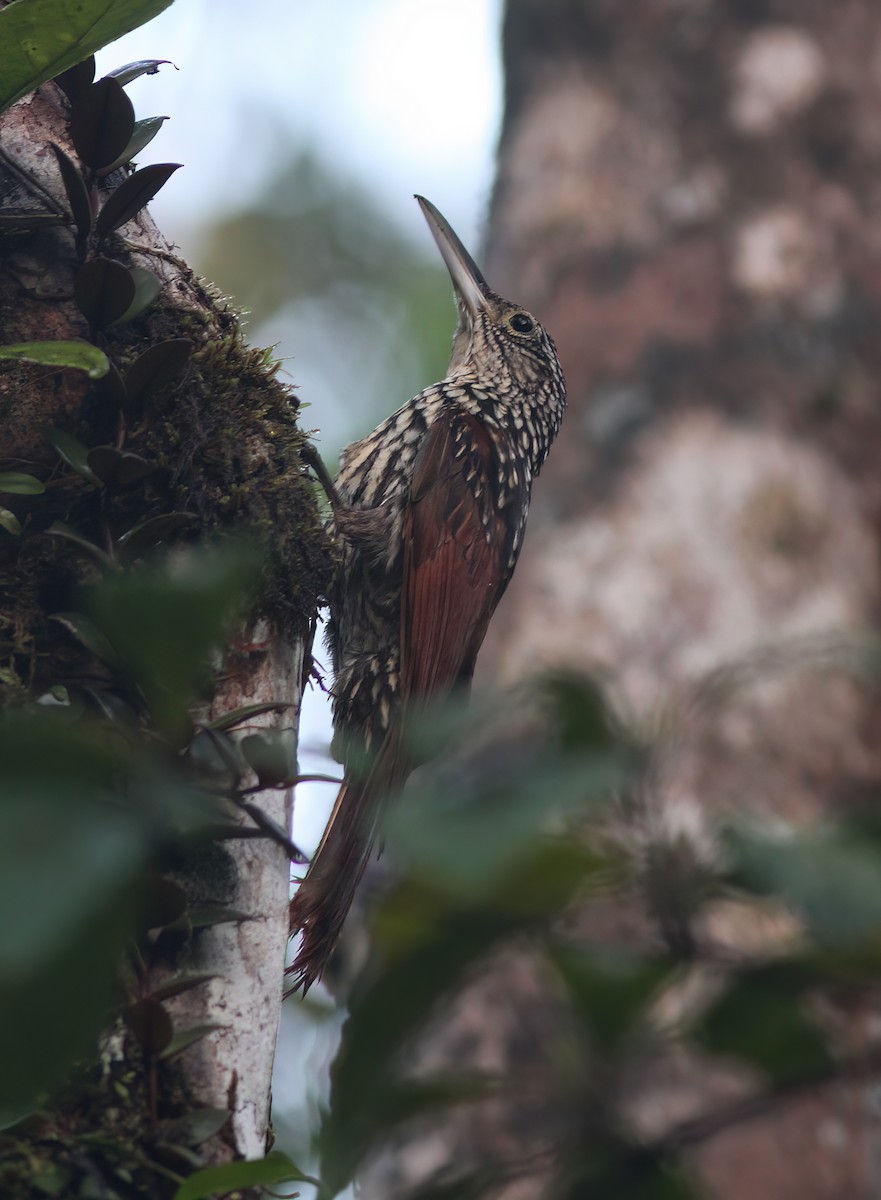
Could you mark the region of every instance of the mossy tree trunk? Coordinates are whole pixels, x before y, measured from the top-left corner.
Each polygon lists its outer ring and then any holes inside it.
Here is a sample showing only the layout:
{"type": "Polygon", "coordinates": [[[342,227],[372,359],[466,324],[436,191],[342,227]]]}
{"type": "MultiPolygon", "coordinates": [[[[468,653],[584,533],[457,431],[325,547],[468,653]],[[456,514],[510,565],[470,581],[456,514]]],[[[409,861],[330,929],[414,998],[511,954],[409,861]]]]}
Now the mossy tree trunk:
{"type": "MultiPolygon", "coordinates": [[[[72,694],[101,695],[108,673],[75,635],[78,627],[49,618],[75,606],[76,587],[101,575],[93,554],[46,530],[59,521],[115,559],[126,532],[159,517],[147,542],[189,543],[243,531],[268,547],[251,589],[257,604],[224,651],[202,713],[203,721],[248,704],[283,702],[289,707],[253,718],[247,726],[295,730],[324,558],[320,521],[298,456],[302,440],[295,399],[278,381],[269,354],[245,346],[235,315],[193,274],[143,210],[97,246],[102,255],[128,269],[146,269],[160,282],[158,297],[137,319],[103,328],[100,320],[87,321],[75,297],[75,277],[96,249],[77,243],[53,142],[77,162],[68,129],[69,104],[58,88],[47,84],[0,117],[0,192],[5,233],[0,242],[0,341],[6,343],[78,338],[101,346],[113,365],[110,375],[93,382],[81,371],[24,363],[0,363],[0,471],[24,472],[45,483],[41,496],[0,496],[21,525],[21,533],[0,529],[0,676],[7,706],[26,705],[61,680],[72,694]],[[51,426],[106,454],[89,459],[99,478],[62,460],[45,435],[51,426]],[[177,345],[138,380],[126,371],[147,349],[177,345]],[[119,471],[120,454],[134,472],[119,471]]],[[[186,875],[186,889],[196,906],[223,906],[246,917],[195,933],[176,952],[174,971],[207,973],[215,978],[164,1002],[176,1028],[213,1024],[218,1027],[161,1069],[174,1083],[163,1084],[194,1109],[230,1110],[231,1118],[198,1149],[202,1161],[263,1156],[267,1143],[270,1081],[283,985],[289,875],[289,852],[270,838],[215,841],[186,875]]],[[[248,798],[286,831],[290,827],[291,787],[258,790],[253,773],[248,798]]],[[[121,1054],[135,1072],[156,1067],[128,1031],[121,1054]]],[[[162,1159],[154,1151],[156,1111],[142,1111],[143,1157],[162,1159]]],[[[97,184],[101,202],[126,174],[119,170],[97,184]]],[[[78,1098],[66,1099],[65,1128],[76,1128],[78,1098]]],[[[160,1195],[169,1182],[160,1172],[142,1194],[160,1195]]],[[[120,1107],[112,1090],[97,1108],[120,1107]]]]}
{"type": "MultiPolygon", "coordinates": [[[[481,653],[482,678],[511,681],[553,665],[599,671],[629,723],[656,748],[654,785],[630,820],[631,843],[654,848],[631,892],[583,935],[621,948],[677,934],[676,870],[653,872],[665,845],[684,862],[712,846],[716,818],[749,813],[796,823],[857,812],[877,795],[881,761],[877,704],[842,665],[841,648],[878,622],[881,413],[881,227],[878,208],[881,11],[869,0],[847,0],[837,6],[781,0],[709,4],[661,0],[509,0],[505,17],[506,108],[484,266],[495,288],[534,310],[556,339],[569,387],[570,412],[535,496],[522,560],[481,653]]],[[[515,960],[464,994],[427,1052],[433,1064],[515,1067],[525,1088],[447,1131],[429,1130],[379,1163],[364,1195],[405,1195],[426,1164],[518,1160],[532,1147],[536,1173],[496,1193],[510,1200],[543,1194],[542,1157],[554,1143],[556,1114],[529,1110],[529,1079],[542,1074],[543,1035],[555,1019],[528,964],[515,960]]],[[[827,1199],[877,1193],[880,1135],[870,1079],[800,1096],[760,1119],[725,1129],[695,1150],[692,1161],[712,1196],[827,1199]]],[[[641,1083],[629,1116],[648,1139],[737,1089],[680,1058],[641,1083]]],[[[792,933],[785,918],[760,929],[721,903],[712,909],[713,934],[736,955],[771,949],[792,933]]],[[[872,1045],[873,1001],[841,1015],[843,1045],[857,1055],[872,1045]]]]}

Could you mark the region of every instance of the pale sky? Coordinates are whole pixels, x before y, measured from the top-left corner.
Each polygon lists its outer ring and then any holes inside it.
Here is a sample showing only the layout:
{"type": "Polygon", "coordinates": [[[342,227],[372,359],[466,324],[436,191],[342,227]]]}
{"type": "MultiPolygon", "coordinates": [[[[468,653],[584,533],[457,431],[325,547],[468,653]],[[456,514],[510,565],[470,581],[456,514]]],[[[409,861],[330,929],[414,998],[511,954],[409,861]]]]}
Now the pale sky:
{"type": "Polygon", "coordinates": [[[142,58],[169,58],[177,65],[129,86],[139,116],[166,114],[170,117],[149,153],[186,164],[152,207],[163,229],[179,238],[206,208],[229,209],[273,171],[265,153],[266,130],[277,124],[330,159],[340,160],[379,194],[404,228],[421,238],[423,221],[411,198],[414,192],[426,193],[442,210],[468,244],[476,243],[489,192],[501,97],[499,50],[500,0],[255,0],[178,0],[163,14],[99,54],[99,73],[124,62],[142,58]]]}

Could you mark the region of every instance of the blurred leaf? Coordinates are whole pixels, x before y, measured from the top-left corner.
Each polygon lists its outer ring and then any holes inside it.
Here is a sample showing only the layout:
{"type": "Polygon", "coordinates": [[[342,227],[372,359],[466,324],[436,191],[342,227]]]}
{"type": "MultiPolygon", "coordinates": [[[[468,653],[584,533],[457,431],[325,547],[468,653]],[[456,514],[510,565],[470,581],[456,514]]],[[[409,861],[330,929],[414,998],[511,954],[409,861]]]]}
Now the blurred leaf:
{"type": "Polygon", "coordinates": [[[115,261],[102,255],[81,266],[74,277],[74,297],[77,305],[93,329],[101,330],[121,318],[131,306],[135,298],[136,290],[135,280],[132,271],[115,261]]]}
{"type": "Polygon", "coordinates": [[[131,452],[118,450],[114,445],[96,446],[87,452],[87,465],[101,480],[107,487],[116,488],[126,486],[143,478],[157,469],[158,464],[146,460],[140,456],[131,452]]]}
{"type": "Polygon", "coordinates": [[[587,1143],[583,1148],[583,1159],[581,1163],[563,1169],[553,1192],[554,1200],[596,1200],[607,1197],[617,1200],[700,1200],[701,1195],[682,1170],[648,1152],[640,1145],[621,1144],[611,1132],[605,1144],[587,1143]]]}
{"type": "Polygon", "coordinates": [[[110,324],[121,325],[134,320],[149,308],[161,293],[163,286],[162,282],[157,275],[148,269],[139,267],[131,267],[129,271],[134,287],[134,294],[131,302],[122,314],[110,324]]]}
{"type": "Polygon", "coordinates": [[[13,714],[0,719],[0,1010],[4,1013],[0,1028],[0,1107],[30,1100],[62,1074],[73,1056],[85,1052],[104,1020],[118,955],[132,920],[133,881],[150,849],[150,839],[138,816],[123,802],[129,764],[123,744],[82,721],[74,725],[51,710],[32,715],[13,714]],[[59,980],[63,980],[63,1020],[58,1018],[59,980]]]}
{"type": "Polygon", "coordinates": [[[141,909],[139,913],[141,927],[145,930],[149,930],[167,927],[180,920],[186,911],[187,903],[186,893],[180,884],[164,876],[149,872],[141,879],[141,909]]]}
{"type": "Polygon", "coordinates": [[[155,1055],[160,1053],[170,1045],[174,1032],[174,1027],[170,1016],[161,1003],[152,997],[140,1000],[125,1009],[125,1019],[135,1039],[145,1054],[155,1055]]]}
{"type": "Polygon", "coordinates": [[[117,80],[105,77],[81,92],[71,107],[70,130],[75,150],[83,163],[94,170],[104,167],[118,157],[130,140],[134,126],[134,110],[130,100],[117,80]]]}
{"type": "Polygon", "coordinates": [[[170,60],[147,59],[135,61],[109,71],[107,75],[115,79],[123,86],[146,74],[152,75],[157,74],[160,66],[170,64],[170,60]]]}
{"type": "Polygon", "coordinates": [[[45,485],[33,476],[17,472],[0,472],[0,492],[11,494],[33,495],[45,493],[45,485]]]}
{"type": "Polygon", "coordinates": [[[800,914],[818,939],[839,946],[877,936],[881,930],[881,846],[867,839],[858,831],[852,832],[845,828],[812,829],[780,836],[743,827],[730,830],[725,841],[732,860],[732,878],[735,883],[754,891],[779,897],[800,914]]]}
{"type": "Polygon", "coordinates": [[[208,678],[210,652],[222,644],[233,622],[244,606],[247,592],[252,589],[259,569],[259,557],[253,548],[240,544],[219,549],[192,551],[160,566],[141,567],[108,579],[86,599],[89,612],[115,648],[142,691],[158,727],[180,742],[190,733],[189,706],[194,702],[199,685],[208,678]]]}
{"type": "Polygon", "coordinates": [[[443,1178],[433,1177],[409,1193],[408,1200],[480,1200],[498,1193],[499,1183],[499,1172],[485,1166],[469,1172],[450,1169],[445,1170],[443,1178]]]}
{"type": "Polygon", "coordinates": [[[87,237],[92,225],[92,213],[89,192],[81,171],[58,145],[51,143],[51,147],[56,156],[77,234],[80,239],[87,237]]]}
{"type": "Polygon", "coordinates": [[[74,66],[97,50],[148,21],[169,6],[172,0],[20,0],[0,11],[0,111],[48,80],[74,66]]]}
{"type": "Polygon", "coordinates": [[[134,217],[158,192],[182,164],[152,164],[136,171],[125,179],[108,197],[98,215],[95,228],[97,236],[102,239],[134,217]]]}
{"type": "Polygon", "coordinates": [[[297,766],[296,756],[297,744],[296,730],[291,728],[269,729],[244,737],[239,744],[240,751],[255,773],[261,786],[268,787],[275,787],[291,779],[296,774],[297,766]]]}
{"type": "Polygon", "coordinates": [[[757,1068],[776,1083],[785,1082],[825,1070],[831,1062],[828,1047],[818,1028],[808,1020],[805,1009],[807,994],[819,981],[814,971],[794,963],[761,967],[741,973],[703,1016],[693,1033],[694,1041],[712,1053],[733,1057],[757,1068]]]}
{"type": "Polygon", "coordinates": [[[564,983],[574,1010],[592,1036],[595,1048],[601,1054],[615,1054],[633,1033],[633,1026],[647,1018],[647,1009],[663,983],[670,980],[674,965],[668,958],[639,958],[631,954],[611,952],[607,949],[558,942],[547,949],[564,983]]]}
{"type": "Polygon", "coordinates": [[[621,747],[620,737],[614,734],[612,720],[601,689],[593,679],[586,675],[559,671],[550,675],[540,681],[540,689],[548,702],[551,710],[554,731],[559,738],[564,752],[581,751],[607,752],[621,747]]]}
{"type": "Polygon", "coordinates": [[[333,1195],[349,1183],[382,1124],[384,1110],[399,1086],[396,1074],[403,1052],[439,1001],[472,962],[484,956],[497,940],[516,926],[503,915],[479,907],[451,913],[437,895],[413,884],[399,888],[382,906],[408,912],[421,929],[422,936],[390,960],[382,963],[367,985],[350,1001],[350,1015],[332,1072],[331,1114],[322,1127],[321,1175],[333,1195]]]}
{"type": "Polygon", "coordinates": [[[264,1159],[231,1163],[202,1169],[187,1178],[174,1195],[174,1200],[199,1200],[240,1189],[287,1182],[306,1182],[318,1185],[318,1181],[300,1171],[290,1158],[278,1151],[272,1151],[264,1159]]]}
{"type": "Polygon", "coordinates": [[[0,359],[16,359],[50,366],[69,367],[85,370],[90,378],[98,379],[108,371],[109,361],[101,350],[84,341],[70,340],[58,341],[42,341],[9,345],[0,345],[0,359]]]}
{"type": "Polygon", "coordinates": [[[20,522],[15,514],[8,509],[0,506],[0,526],[14,536],[20,536],[22,529],[20,522]]]}
{"type": "Polygon", "coordinates": [[[509,874],[530,855],[536,841],[562,820],[576,813],[582,814],[606,803],[615,789],[624,785],[629,776],[629,759],[623,751],[562,755],[557,747],[504,743],[497,749],[490,748],[483,759],[460,766],[455,761],[427,768],[408,792],[407,803],[393,807],[385,826],[388,845],[412,873],[452,892],[474,898],[492,893],[501,878],[509,874]]]}
{"type": "Polygon", "coordinates": [[[145,400],[181,374],[190,358],[195,345],[189,338],[175,338],[162,341],[152,346],[139,355],[127,369],[124,377],[128,406],[139,411],[145,400]]]}

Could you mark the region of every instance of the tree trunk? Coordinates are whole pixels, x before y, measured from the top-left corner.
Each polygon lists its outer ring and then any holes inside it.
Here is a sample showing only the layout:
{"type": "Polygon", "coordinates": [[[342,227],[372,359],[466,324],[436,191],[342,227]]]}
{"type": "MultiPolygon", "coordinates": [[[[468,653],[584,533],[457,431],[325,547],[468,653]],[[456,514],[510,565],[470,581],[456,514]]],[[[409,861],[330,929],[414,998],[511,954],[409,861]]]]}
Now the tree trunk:
{"type": "MultiPolygon", "coordinates": [[[[283,702],[292,707],[248,722],[294,731],[324,560],[323,533],[298,455],[303,436],[296,424],[296,401],[275,378],[275,366],[265,352],[245,347],[235,315],[196,277],[143,211],[107,239],[102,252],[124,266],[150,270],[162,285],[154,303],[136,320],[94,332],[74,300],[74,280],[87,253],[78,252],[70,225],[70,206],[50,143],[58,143],[76,163],[68,129],[68,103],[57,88],[48,84],[0,117],[0,192],[8,234],[0,244],[0,305],[3,343],[72,338],[96,341],[121,373],[149,347],[185,337],[193,344],[189,362],[173,379],[156,385],[142,413],[122,415],[107,379],[94,384],[82,372],[25,364],[0,364],[0,467],[62,482],[40,508],[25,497],[6,497],[24,527],[19,538],[0,530],[4,582],[0,586],[0,661],[7,702],[38,696],[63,666],[68,677],[83,669],[82,650],[49,615],[64,608],[75,583],[96,573],[70,543],[45,534],[51,520],[80,521],[79,533],[115,535],[161,513],[178,513],[188,538],[244,529],[271,538],[257,609],[227,648],[217,675],[209,716],[259,702],[283,702]],[[89,447],[106,445],[142,456],[157,467],[143,481],[101,490],[97,501],[85,499],[44,434],[55,425],[89,447]]],[[[212,843],[212,851],[185,883],[202,903],[237,910],[248,918],[195,933],[175,963],[175,972],[199,971],[216,978],[166,1002],[177,1028],[213,1023],[219,1027],[163,1068],[166,1085],[193,1108],[231,1111],[231,1121],[198,1149],[204,1161],[263,1156],[268,1139],[270,1082],[281,999],[288,926],[289,854],[277,841],[247,839],[212,843]]],[[[276,786],[247,796],[284,830],[290,829],[291,789],[276,786]]],[[[74,1094],[61,1116],[69,1130],[88,1117],[74,1094]]],[[[141,1155],[152,1159],[156,1130],[143,1112],[141,1155]]],[[[102,200],[127,174],[118,170],[98,184],[102,200]]],[[[164,1194],[168,1179],[157,1174],[151,1196],[164,1194]]],[[[102,1113],[120,1100],[112,1093],[101,1100],[102,1113]]]]}
{"type": "MultiPolygon", "coordinates": [[[[508,0],[504,32],[506,106],[484,268],[493,288],[534,310],[555,337],[567,379],[570,407],[557,445],[535,490],[524,554],[481,653],[482,678],[508,682],[555,665],[599,671],[628,721],[656,746],[657,776],[630,833],[658,842],[711,839],[713,818],[750,811],[790,821],[855,811],[875,792],[881,772],[877,706],[841,663],[853,636],[874,626],[877,614],[879,516],[881,225],[878,214],[881,12],[867,0],[829,5],[772,0],[707,4],[683,0],[508,0]]],[[[878,1125],[866,1079],[795,1100],[780,1111],[721,1133],[694,1152],[694,1164],[709,1193],[730,1200],[872,1196],[881,1189],[878,1125]]],[[[428,1051],[433,1063],[462,1067],[461,1046],[475,1047],[466,1064],[537,1066],[543,1041],[527,1032],[551,1019],[528,966],[514,964],[468,989],[428,1051]]],[[[430,1163],[511,1159],[529,1130],[546,1149],[553,1134],[511,1097],[453,1131],[429,1130],[379,1162],[363,1193],[372,1200],[405,1193],[430,1163]]],[[[632,1104],[631,1119],[649,1135],[706,1108],[728,1085],[673,1065],[632,1104]]],[[[583,932],[620,944],[658,932],[663,906],[643,879],[643,896],[583,932]]],[[[753,929],[721,906],[711,914],[719,937],[735,949],[774,947],[781,928],[753,929]]],[[[846,1045],[857,1053],[871,1042],[869,1013],[846,1023],[846,1045]]],[[[542,1172],[503,1190],[507,1200],[541,1194],[542,1172]]]]}

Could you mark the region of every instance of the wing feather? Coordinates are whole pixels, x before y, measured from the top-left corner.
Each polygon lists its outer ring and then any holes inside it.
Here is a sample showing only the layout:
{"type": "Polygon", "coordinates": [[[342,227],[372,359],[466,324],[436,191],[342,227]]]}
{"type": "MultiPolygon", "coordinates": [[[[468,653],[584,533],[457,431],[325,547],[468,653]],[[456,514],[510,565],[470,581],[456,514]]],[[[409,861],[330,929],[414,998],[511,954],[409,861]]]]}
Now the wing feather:
{"type": "Polygon", "coordinates": [[[492,483],[499,475],[498,456],[491,436],[481,421],[459,410],[444,411],[425,435],[416,462],[404,521],[403,542],[404,549],[401,609],[401,657],[402,697],[405,703],[421,697],[442,698],[457,684],[468,684],[490,618],[509,578],[510,537],[507,522],[492,500],[492,483]]]}

